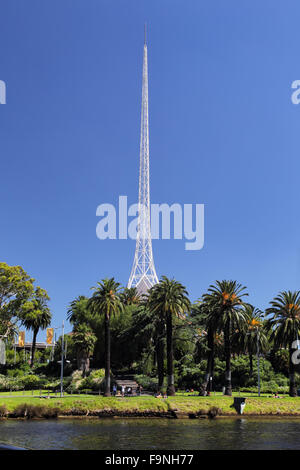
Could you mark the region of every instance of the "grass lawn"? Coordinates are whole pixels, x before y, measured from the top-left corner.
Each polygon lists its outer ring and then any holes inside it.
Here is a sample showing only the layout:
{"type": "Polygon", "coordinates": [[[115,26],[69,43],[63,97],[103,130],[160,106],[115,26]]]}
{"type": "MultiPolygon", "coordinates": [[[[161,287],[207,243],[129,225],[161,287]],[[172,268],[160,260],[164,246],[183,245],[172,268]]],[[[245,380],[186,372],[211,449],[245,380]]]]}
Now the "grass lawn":
{"type": "MultiPolygon", "coordinates": [[[[238,413],[232,408],[233,398],[217,394],[209,397],[189,396],[177,396],[166,399],[155,398],[151,396],[117,398],[113,397],[106,397],[91,395],[85,395],[75,396],[65,395],[63,398],[55,397],[49,399],[30,396],[28,391],[28,396],[24,396],[18,392],[14,392],[13,396],[1,394],[0,401],[0,406],[5,405],[6,409],[10,412],[14,411],[18,406],[24,404],[40,406],[59,409],[59,415],[86,415],[93,412],[108,411],[119,413],[166,412],[174,410],[180,413],[187,413],[208,412],[211,407],[216,407],[220,409],[220,415],[226,416],[230,415],[234,416],[238,413]]],[[[249,396],[246,400],[246,406],[244,411],[244,415],[287,415],[300,416],[300,397],[294,398],[286,396],[283,398],[273,398],[268,395],[260,397],[249,396]]]]}
{"type": "MultiPolygon", "coordinates": [[[[300,415],[300,398],[293,398],[286,396],[283,398],[274,398],[269,395],[258,397],[251,396],[247,397],[245,393],[240,395],[246,397],[246,405],[244,411],[244,415],[266,415],[289,414],[297,416],[300,415]]],[[[220,415],[237,415],[235,409],[231,406],[233,402],[233,397],[226,397],[220,394],[215,396],[213,395],[209,397],[171,397],[167,400],[172,408],[176,408],[182,412],[196,412],[201,409],[206,410],[213,406],[219,407],[221,411],[220,415]]]]}

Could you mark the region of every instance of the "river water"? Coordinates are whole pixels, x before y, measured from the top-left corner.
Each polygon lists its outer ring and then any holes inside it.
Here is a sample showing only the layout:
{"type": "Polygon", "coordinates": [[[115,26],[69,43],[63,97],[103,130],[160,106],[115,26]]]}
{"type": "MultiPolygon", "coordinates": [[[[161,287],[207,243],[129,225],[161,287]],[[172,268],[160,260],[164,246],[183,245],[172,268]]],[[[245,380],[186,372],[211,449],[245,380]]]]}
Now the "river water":
{"type": "Polygon", "coordinates": [[[8,419],[0,421],[0,441],[13,445],[34,449],[40,449],[115,450],[161,450],[192,449],[196,450],[215,449],[300,449],[300,419],[294,418],[224,418],[212,420],[198,420],[142,419],[117,419],[104,418],[100,419],[69,419],[30,421],[8,419]]]}

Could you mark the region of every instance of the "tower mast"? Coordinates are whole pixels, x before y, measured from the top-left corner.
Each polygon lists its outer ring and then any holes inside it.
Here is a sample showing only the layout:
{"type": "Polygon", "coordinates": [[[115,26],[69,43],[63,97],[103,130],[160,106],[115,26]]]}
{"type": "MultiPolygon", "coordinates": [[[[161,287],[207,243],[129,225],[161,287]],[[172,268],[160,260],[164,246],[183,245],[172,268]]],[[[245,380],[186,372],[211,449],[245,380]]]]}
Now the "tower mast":
{"type": "Polygon", "coordinates": [[[143,73],[142,88],[141,124],[140,147],[140,158],[139,181],[138,226],[137,230],[136,245],[134,260],[128,284],[128,288],[132,287],[136,287],[140,295],[145,295],[150,287],[158,282],[153,259],[150,219],[150,198],[149,175],[149,128],[148,105],[148,65],[146,35],[146,25],[145,23],[144,40],[143,73]]]}

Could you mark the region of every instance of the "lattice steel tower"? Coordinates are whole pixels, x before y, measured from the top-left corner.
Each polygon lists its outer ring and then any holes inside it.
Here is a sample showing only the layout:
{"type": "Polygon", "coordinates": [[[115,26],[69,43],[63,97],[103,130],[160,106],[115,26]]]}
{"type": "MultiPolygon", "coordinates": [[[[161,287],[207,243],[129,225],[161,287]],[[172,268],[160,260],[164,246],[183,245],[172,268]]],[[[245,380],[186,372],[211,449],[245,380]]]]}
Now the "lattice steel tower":
{"type": "Polygon", "coordinates": [[[142,101],[141,116],[140,154],[139,184],[138,222],[135,253],[134,260],[128,284],[128,287],[136,287],[140,295],[145,295],[149,288],[158,282],[153,259],[150,220],[150,199],[149,176],[149,132],[148,109],[148,65],[147,54],[146,31],[146,25],[145,28],[144,52],[143,61],[142,101]]]}

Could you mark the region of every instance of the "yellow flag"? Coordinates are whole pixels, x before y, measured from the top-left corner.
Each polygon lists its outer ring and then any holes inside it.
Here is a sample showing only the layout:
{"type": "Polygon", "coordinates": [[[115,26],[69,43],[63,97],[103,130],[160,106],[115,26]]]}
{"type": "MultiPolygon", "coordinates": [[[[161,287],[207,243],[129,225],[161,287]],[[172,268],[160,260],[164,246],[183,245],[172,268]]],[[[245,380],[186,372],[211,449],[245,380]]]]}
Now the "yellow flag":
{"type": "Polygon", "coordinates": [[[47,331],[47,338],[46,340],[47,344],[52,344],[53,336],[54,336],[54,332],[53,328],[48,328],[47,331]]]}
{"type": "Polygon", "coordinates": [[[24,347],[25,343],[25,331],[20,331],[19,334],[18,339],[18,343],[19,347],[24,347]]]}

